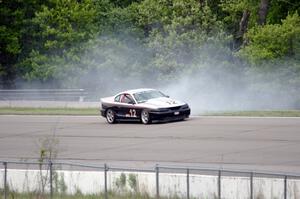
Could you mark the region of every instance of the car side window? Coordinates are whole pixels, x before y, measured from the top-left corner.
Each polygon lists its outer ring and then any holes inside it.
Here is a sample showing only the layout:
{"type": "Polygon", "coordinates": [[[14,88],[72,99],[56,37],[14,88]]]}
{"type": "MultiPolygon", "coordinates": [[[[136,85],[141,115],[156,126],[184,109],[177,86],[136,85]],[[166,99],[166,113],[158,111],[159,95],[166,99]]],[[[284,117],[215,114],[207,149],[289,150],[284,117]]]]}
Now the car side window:
{"type": "Polygon", "coordinates": [[[134,102],[134,101],[130,95],[128,94],[123,94],[120,99],[120,102],[123,103],[133,104],[134,102]]]}
{"type": "Polygon", "coordinates": [[[120,102],[120,96],[122,95],[119,95],[114,98],[114,102],[120,102]]]}

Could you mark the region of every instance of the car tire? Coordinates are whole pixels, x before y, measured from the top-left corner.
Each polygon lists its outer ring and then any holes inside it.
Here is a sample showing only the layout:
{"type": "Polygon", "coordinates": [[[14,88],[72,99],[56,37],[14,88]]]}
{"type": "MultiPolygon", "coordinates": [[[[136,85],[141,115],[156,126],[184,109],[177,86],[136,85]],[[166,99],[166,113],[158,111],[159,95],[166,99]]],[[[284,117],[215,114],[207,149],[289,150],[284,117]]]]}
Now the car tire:
{"type": "Polygon", "coordinates": [[[150,124],[151,122],[151,120],[149,112],[146,110],[142,110],[141,115],[141,122],[144,124],[150,124]]]}
{"type": "Polygon", "coordinates": [[[108,109],[106,112],[106,119],[109,124],[111,124],[115,123],[116,119],[115,115],[115,111],[111,109],[108,109]]]}

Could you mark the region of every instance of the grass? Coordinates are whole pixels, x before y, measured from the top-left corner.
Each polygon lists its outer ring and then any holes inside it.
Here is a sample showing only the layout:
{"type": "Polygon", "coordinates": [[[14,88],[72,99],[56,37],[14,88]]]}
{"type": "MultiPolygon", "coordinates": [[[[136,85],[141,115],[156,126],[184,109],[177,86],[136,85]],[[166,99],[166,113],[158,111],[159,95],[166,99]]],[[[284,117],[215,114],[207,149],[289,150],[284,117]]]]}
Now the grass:
{"type": "MultiPolygon", "coordinates": [[[[93,116],[94,115],[96,116],[100,114],[98,108],[22,108],[0,107],[0,115],[89,115],[93,116]]],[[[256,110],[254,111],[208,111],[200,114],[198,115],[205,116],[236,116],[259,117],[300,117],[300,110],[256,110]]]]}
{"type": "Polygon", "coordinates": [[[300,117],[300,110],[257,110],[253,111],[233,111],[215,112],[206,112],[203,114],[200,115],[209,116],[234,116],[261,117],[300,117]]]}

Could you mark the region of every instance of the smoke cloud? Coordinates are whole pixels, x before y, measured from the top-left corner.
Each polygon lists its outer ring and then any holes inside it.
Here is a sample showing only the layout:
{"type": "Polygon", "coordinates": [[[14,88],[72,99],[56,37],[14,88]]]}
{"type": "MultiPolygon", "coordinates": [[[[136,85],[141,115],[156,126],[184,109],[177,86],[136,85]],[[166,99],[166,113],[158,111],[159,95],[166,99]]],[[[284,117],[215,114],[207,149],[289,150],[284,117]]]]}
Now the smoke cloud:
{"type": "Polygon", "coordinates": [[[290,73],[288,62],[283,61],[278,64],[271,65],[273,69],[267,72],[246,66],[242,63],[232,61],[233,57],[226,52],[218,51],[217,47],[212,47],[207,45],[198,51],[199,61],[191,66],[185,65],[186,69],[179,71],[174,74],[172,79],[166,78],[160,74],[159,69],[149,63],[153,55],[150,51],[140,44],[136,43],[130,43],[130,45],[123,45],[114,40],[103,45],[99,45],[83,57],[84,61],[88,59],[90,64],[86,73],[80,76],[80,86],[90,91],[94,96],[90,99],[98,100],[100,97],[113,95],[123,90],[139,88],[157,88],[173,98],[188,102],[192,109],[192,114],[200,114],[205,111],[250,110],[267,110],[292,109],[299,108],[300,104],[300,98],[297,87],[298,82],[292,83],[288,80],[295,79],[290,73]]]}
{"type": "MultiPolygon", "coordinates": [[[[182,78],[181,80],[161,88],[171,96],[187,102],[191,105],[193,114],[200,114],[207,111],[222,111],[255,110],[282,110],[299,108],[299,95],[293,95],[293,91],[288,89],[287,85],[275,85],[271,82],[267,82],[267,80],[256,82],[255,83],[251,81],[251,77],[247,77],[250,79],[236,79],[235,74],[229,74],[225,72],[219,74],[226,78],[222,79],[217,79],[209,73],[202,73],[192,76],[182,78]],[[229,77],[229,79],[225,79],[229,77]]],[[[254,76],[257,74],[250,74],[254,76]]]]}
{"type": "MultiPolygon", "coordinates": [[[[300,108],[300,94],[299,89],[300,81],[290,62],[285,60],[278,60],[276,64],[268,62],[267,66],[273,70],[268,70],[255,68],[238,61],[229,50],[227,51],[214,45],[204,45],[197,53],[193,52],[194,60],[189,64],[185,63],[181,69],[173,73],[171,78],[167,75],[162,73],[152,60],[155,54],[134,38],[118,39],[106,37],[100,37],[94,41],[88,50],[82,55],[80,69],[75,76],[73,71],[70,79],[77,81],[64,80],[64,88],[83,88],[90,94],[85,100],[92,101],[98,101],[102,97],[114,95],[118,92],[129,89],[142,88],[156,88],[173,98],[187,102],[191,106],[192,114],[200,114],[206,111],[258,110],[266,110],[293,109],[300,108]]],[[[44,83],[35,82],[28,84],[18,83],[18,88],[58,88],[57,82],[53,82],[47,85],[44,83]]]]}

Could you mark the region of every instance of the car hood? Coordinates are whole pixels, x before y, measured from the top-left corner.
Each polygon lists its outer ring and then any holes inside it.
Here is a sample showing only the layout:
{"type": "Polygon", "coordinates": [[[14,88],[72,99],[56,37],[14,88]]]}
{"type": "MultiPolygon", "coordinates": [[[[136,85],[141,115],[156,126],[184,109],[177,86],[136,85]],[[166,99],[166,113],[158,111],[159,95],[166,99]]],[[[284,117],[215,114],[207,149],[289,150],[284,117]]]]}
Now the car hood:
{"type": "Polygon", "coordinates": [[[185,104],[187,103],[185,103],[180,101],[165,97],[159,97],[161,98],[157,98],[151,99],[143,103],[140,104],[154,108],[166,108],[170,107],[181,106],[185,104]]]}

